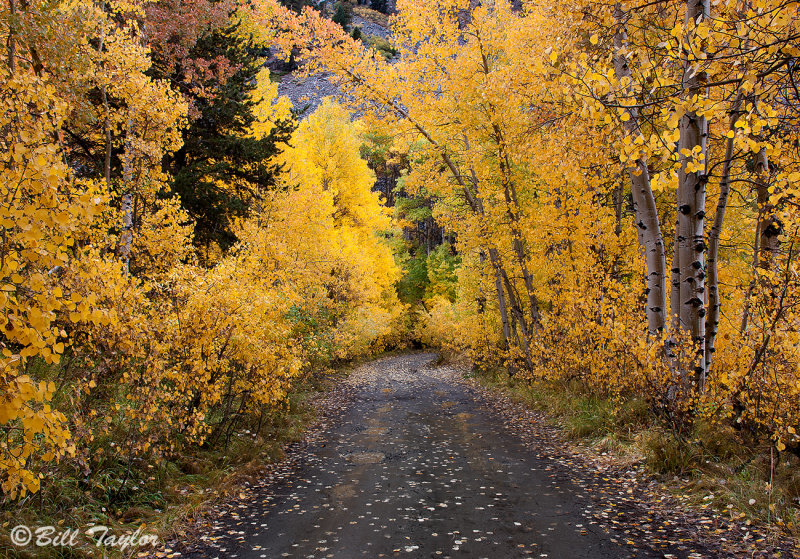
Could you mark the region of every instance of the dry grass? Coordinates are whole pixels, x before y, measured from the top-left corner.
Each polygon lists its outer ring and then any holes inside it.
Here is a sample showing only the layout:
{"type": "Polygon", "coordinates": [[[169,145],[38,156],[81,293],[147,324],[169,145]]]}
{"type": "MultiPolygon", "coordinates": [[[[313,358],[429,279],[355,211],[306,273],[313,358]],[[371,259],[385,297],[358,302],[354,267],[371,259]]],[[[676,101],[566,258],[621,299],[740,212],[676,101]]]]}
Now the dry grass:
{"type": "Polygon", "coordinates": [[[353,13],[357,16],[388,29],[389,27],[389,16],[381,12],[374,10],[362,5],[354,6],[353,13]]]}

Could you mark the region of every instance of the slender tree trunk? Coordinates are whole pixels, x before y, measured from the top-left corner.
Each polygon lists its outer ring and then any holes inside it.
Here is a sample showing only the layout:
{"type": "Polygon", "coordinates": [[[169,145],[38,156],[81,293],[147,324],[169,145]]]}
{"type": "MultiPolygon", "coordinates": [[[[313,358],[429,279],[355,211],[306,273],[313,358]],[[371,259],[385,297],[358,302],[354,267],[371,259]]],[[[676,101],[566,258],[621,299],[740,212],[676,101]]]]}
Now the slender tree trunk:
{"type": "MultiPolygon", "coordinates": [[[[655,198],[652,190],[647,161],[644,157],[639,157],[627,170],[630,180],[639,242],[645,256],[646,268],[646,312],[649,334],[656,335],[663,331],[666,324],[665,314],[666,310],[666,271],[665,248],[655,198]]],[[[618,3],[613,12],[619,28],[614,39],[614,64],[616,76],[620,82],[633,80],[625,51],[627,47],[627,35],[624,25],[624,13],[618,3]]],[[[633,139],[642,135],[639,122],[639,110],[632,106],[628,111],[629,118],[625,123],[626,132],[633,139]]]]}
{"type": "MultiPolygon", "coordinates": [[[[107,93],[107,89],[104,84],[101,88],[101,93],[104,110],[104,132],[106,141],[104,163],[104,176],[107,188],[111,187],[111,166],[112,144],[112,133],[110,123],[110,108],[107,93]]],[[[105,28],[103,25],[103,33],[100,39],[98,50],[101,56],[104,50],[105,28]]],[[[101,11],[105,12],[105,2],[101,2],[100,7],[101,11]]]]}
{"type": "Polygon", "coordinates": [[[671,263],[670,281],[671,285],[670,304],[671,330],[674,332],[680,329],[680,289],[681,283],[678,244],[678,225],[676,216],[675,229],[675,233],[673,239],[673,251],[671,263]]]}
{"type": "MultiPolygon", "coordinates": [[[[727,138],[726,147],[720,183],[720,192],[713,224],[709,235],[707,269],[707,304],[705,354],[705,369],[708,374],[713,358],[721,308],[719,293],[718,265],[719,243],[729,198],[734,146],[734,138],[727,138]]],[[[735,131],[734,124],[737,120],[743,97],[741,93],[736,97],[730,112],[731,116],[729,130],[735,131]]]]}
{"type": "MultiPolygon", "coordinates": [[[[501,292],[503,284],[505,286],[507,306],[511,311],[510,317],[512,334],[517,346],[522,346],[526,363],[529,369],[532,369],[533,361],[530,346],[530,341],[529,337],[532,333],[514,288],[505,269],[499,251],[495,248],[489,248],[489,256],[496,273],[502,279],[501,292]],[[519,324],[522,336],[517,336],[516,324],[519,324]]],[[[476,213],[481,216],[485,216],[483,201],[478,197],[467,187],[467,193],[473,198],[476,213]]],[[[471,168],[472,183],[477,187],[477,176],[471,168]]]]}
{"type": "Polygon", "coordinates": [[[758,210],[755,233],[753,244],[752,277],[746,292],[740,328],[742,334],[746,331],[749,319],[751,298],[758,282],[758,269],[768,270],[773,267],[775,255],[779,247],[779,235],[782,229],[782,224],[773,214],[774,209],[769,202],[769,164],[765,150],[761,149],[758,153],[755,166],[756,178],[756,191],[758,210]]]}
{"type": "MultiPolygon", "coordinates": [[[[527,367],[532,368],[533,362],[529,338],[531,331],[526,322],[524,314],[512,284],[503,265],[501,256],[496,248],[489,248],[490,260],[497,276],[502,280],[499,287],[498,296],[503,294],[502,286],[505,285],[507,297],[503,296],[507,311],[509,307],[511,311],[509,316],[511,335],[517,347],[522,346],[527,367]],[[522,332],[522,341],[517,332],[516,324],[519,324],[522,332]]],[[[483,200],[477,195],[479,182],[474,169],[470,169],[472,187],[459,176],[459,180],[466,198],[474,213],[482,218],[485,214],[483,200]]]]}
{"type": "Polygon", "coordinates": [[[744,305],[740,327],[740,333],[742,334],[746,331],[749,318],[751,297],[757,281],[757,270],[759,265],[760,255],[760,245],[762,216],[759,212],[756,224],[755,234],[753,239],[752,276],[744,297],[744,305]]]}
{"type": "Polygon", "coordinates": [[[126,270],[129,265],[132,242],[133,216],[133,194],[127,191],[122,197],[121,203],[122,223],[122,230],[120,256],[125,264],[126,270]]]}
{"type": "MultiPolygon", "coordinates": [[[[514,252],[521,270],[528,300],[531,325],[536,328],[541,322],[539,304],[535,293],[532,276],[527,265],[527,256],[524,246],[520,223],[519,207],[517,199],[516,188],[510,177],[510,166],[507,157],[504,153],[505,149],[500,146],[501,156],[500,168],[503,179],[504,198],[506,203],[506,212],[509,218],[509,225],[511,230],[514,252]]],[[[502,147],[502,136],[498,136],[500,144],[502,147]]],[[[500,134],[499,128],[495,126],[496,133],[500,134]]]]}
{"type": "MultiPolygon", "coordinates": [[[[615,215],[615,222],[614,233],[619,238],[622,233],[622,221],[623,205],[625,186],[625,179],[622,176],[616,184],[612,193],[612,204],[615,215]]],[[[619,282],[621,279],[622,259],[621,254],[616,254],[612,267],[612,276],[615,281],[619,282]]],[[[612,320],[613,318],[613,309],[612,311],[612,320]]]]}
{"type": "Polygon", "coordinates": [[[431,238],[434,230],[433,217],[428,217],[425,222],[426,236],[426,254],[430,256],[431,248],[431,243],[432,239],[431,238]]]}
{"type": "Polygon", "coordinates": [[[620,180],[616,185],[612,193],[612,200],[615,216],[615,235],[619,237],[622,232],[622,214],[624,194],[624,181],[620,180]]]}
{"type": "MultiPolygon", "coordinates": [[[[503,336],[503,340],[506,348],[510,347],[511,334],[507,309],[501,276],[497,268],[493,262],[493,267],[495,283],[496,295],[502,324],[503,336]]],[[[480,260],[482,268],[486,257],[484,252],[481,248],[480,253],[480,260]]]]}
{"type": "Polygon", "coordinates": [[[517,343],[522,345],[526,365],[530,371],[533,369],[533,362],[530,344],[530,340],[531,330],[527,322],[522,308],[520,304],[519,299],[509,278],[499,259],[499,255],[495,249],[491,249],[495,254],[498,260],[498,268],[508,295],[508,300],[515,322],[519,324],[521,332],[521,340],[517,337],[517,343]]]}
{"type": "MultiPolygon", "coordinates": [[[[531,363],[530,351],[527,336],[527,329],[522,314],[516,311],[519,306],[505,271],[500,254],[496,248],[488,248],[489,257],[495,277],[496,294],[503,327],[504,338],[509,348],[511,347],[511,339],[515,340],[517,346],[521,345],[516,330],[516,325],[519,321],[523,336],[523,345],[527,362],[531,363]],[[513,312],[509,315],[509,306],[513,312]],[[505,283],[507,295],[503,287],[505,283]]],[[[480,217],[484,216],[483,201],[473,193],[468,185],[464,184],[463,190],[474,212],[480,217]]]]}
{"type": "MultiPolygon", "coordinates": [[[[486,102],[491,122],[495,142],[498,150],[497,154],[504,196],[514,252],[522,274],[529,306],[529,313],[532,327],[537,327],[541,321],[539,305],[534,288],[533,279],[527,264],[527,256],[524,245],[516,186],[512,177],[512,171],[511,158],[508,151],[502,129],[496,119],[496,110],[492,103],[486,102]]],[[[481,42],[482,65],[481,70],[487,77],[490,71],[489,62],[481,42]]]]}
{"type": "Polygon", "coordinates": [[[757,199],[761,217],[760,228],[760,249],[759,268],[766,270],[772,269],[779,247],[779,236],[782,231],[782,224],[775,215],[774,207],[769,200],[770,174],[768,157],[765,148],[762,148],[757,155],[755,164],[757,199]]]}
{"type": "Polygon", "coordinates": [[[7,39],[8,62],[9,70],[12,75],[14,74],[16,65],[15,61],[16,57],[16,4],[15,0],[9,0],[10,23],[9,28],[9,35],[7,39]]]}
{"type": "Polygon", "coordinates": [[[130,140],[130,136],[132,132],[133,120],[131,117],[128,123],[128,138],[126,141],[125,152],[123,156],[123,173],[122,180],[124,191],[121,201],[122,225],[119,254],[124,264],[126,271],[129,266],[132,244],[133,230],[133,194],[134,190],[133,179],[133,146],[130,140]]]}
{"type": "Polygon", "coordinates": [[[106,145],[104,163],[104,176],[107,188],[110,188],[111,182],[111,166],[112,144],[112,136],[109,118],[109,107],[105,85],[102,90],[102,95],[105,112],[104,126],[106,145]]]}

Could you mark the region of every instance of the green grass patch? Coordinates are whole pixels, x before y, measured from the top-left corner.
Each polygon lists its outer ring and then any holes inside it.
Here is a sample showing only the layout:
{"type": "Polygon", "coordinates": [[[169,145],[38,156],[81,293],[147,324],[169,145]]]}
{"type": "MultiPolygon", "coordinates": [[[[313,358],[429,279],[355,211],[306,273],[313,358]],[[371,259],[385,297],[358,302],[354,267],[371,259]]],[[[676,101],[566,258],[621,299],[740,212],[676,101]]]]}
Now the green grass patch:
{"type": "Polygon", "coordinates": [[[505,371],[495,370],[482,373],[476,377],[487,386],[503,389],[511,398],[524,404],[531,408],[548,413],[570,439],[593,439],[599,441],[613,436],[622,441],[633,442],[633,433],[649,427],[651,423],[647,406],[643,400],[636,398],[603,398],[586,389],[578,382],[566,383],[543,381],[533,381],[519,380],[509,375],[505,371]]]}

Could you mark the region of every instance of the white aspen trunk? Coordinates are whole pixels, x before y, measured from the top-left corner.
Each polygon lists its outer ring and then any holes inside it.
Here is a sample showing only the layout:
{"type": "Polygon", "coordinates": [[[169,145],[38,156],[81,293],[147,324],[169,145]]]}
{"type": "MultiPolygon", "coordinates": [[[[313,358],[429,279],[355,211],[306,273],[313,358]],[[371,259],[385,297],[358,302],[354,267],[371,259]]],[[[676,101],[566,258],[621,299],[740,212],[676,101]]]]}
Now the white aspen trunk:
{"type": "Polygon", "coordinates": [[[615,186],[612,195],[612,200],[615,216],[615,234],[618,238],[622,233],[622,214],[624,190],[624,180],[620,180],[615,186]]]}
{"type": "MultiPolygon", "coordinates": [[[[708,124],[706,117],[691,109],[685,113],[680,122],[679,156],[681,164],[677,197],[678,232],[677,237],[678,265],[680,281],[679,323],[681,328],[687,331],[696,345],[698,354],[694,360],[692,373],[696,391],[704,391],[706,379],[705,358],[705,332],[706,296],[705,290],[706,268],[705,262],[706,248],[704,226],[705,222],[706,174],[707,159],[699,159],[707,155],[708,124]],[[698,170],[691,170],[686,167],[692,161],[703,166],[698,170]]],[[[684,74],[683,85],[685,101],[690,102],[695,98],[703,98],[706,94],[706,76],[687,58],[684,62],[684,74]]],[[[686,22],[687,28],[708,18],[710,7],[709,0],[687,0],[686,22]]]]}
{"type": "MultiPolygon", "coordinates": [[[[655,198],[652,190],[647,161],[644,157],[639,157],[627,170],[630,179],[639,244],[644,253],[646,266],[646,314],[648,325],[648,332],[652,335],[658,335],[666,326],[666,271],[665,248],[655,198]]],[[[630,92],[632,75],[625,52],[627,45],[627,35],[624,25],[624,14],[618,3],[613,11],[618,24],[618,30],[614,39],[614,65],[617,78],[620,82],[628,82],[626,88],[630,92]]],[[[633,140],[642,135],[639,122],[639,110],[632,106],[628,110],[629,118],[624,124],[626,132],[633,140]]]]}
{"type": "Polygon", "coordinates": [[[16,8],[16,4],[15,0],[9,0],[9,11],[11,18],[11,22],[9,25],[9,34],[7,40],[7,44],[8,62],[9,70],[12,75],[15,73],[16,63],[16,32],[15,28],[16,8]]]}
{"type": "Polygon", "coordinates": [[[120,256],[124,263],[127,270],[129,264],[131,251],[132,239],[133,217],[133,197],[132,193],[128,192],[122,196],[121,206],[122,220],[122,232],[120,250],[120,256]]]}
{"type": "Polygon", "coordinates": [[[765,150],[761,149],[757,156],[755,169],[756,173],[756,189],[758,208],[758,214],[753,245],[752,270],[752,277],[745,295],[745,300],[740,327],[740,333],[744,333],[747,328],[750,313],[751,297],[758,281],[758,268],[769,270],[774,264],[774,257],[779,247],[779,236],[782,226],[772,213],[774,208],[769,204],[769,164],[765,150]]]}
{"type": "Polygon", "coordinates": [[[670,305],[671,329],[674,332],[680,328],[680,287],[681,283],[678,244],[678,225],[676,216],[675,231],[673,242],[673,251],[671,265],[671,282],[670,305]]]}
{"type": "MultiPolygon", "coordinates": [[[[106,85],[104,83],[100,88],[104,111],[104,133],[106,141],[104,163],[104,175],[106,187],[110,189],[111,183],[111,166],[112,144],[112,135],[110,123],[110,108],[107,93],[106,85]]],[[[105,26],[101,26],[102,32],[99,42],[98,53],[102,56],[104,48],[105,34],[105,26]]],[[[100,11],[105,12],[105,1],[99,4],[100,11]]]]}

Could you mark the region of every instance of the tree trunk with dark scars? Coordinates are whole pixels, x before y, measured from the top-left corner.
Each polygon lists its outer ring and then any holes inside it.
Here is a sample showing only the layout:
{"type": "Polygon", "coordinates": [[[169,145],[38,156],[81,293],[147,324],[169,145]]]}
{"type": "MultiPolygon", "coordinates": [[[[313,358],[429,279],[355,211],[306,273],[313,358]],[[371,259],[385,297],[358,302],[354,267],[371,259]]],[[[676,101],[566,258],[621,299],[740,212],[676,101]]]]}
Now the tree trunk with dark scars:
{"type": "MultiPolygon", "coordinates": [[[[682,371],[686,385],[694,382],[694,390],[704,391],[706,380],[705,337],[706,294],[705,289],[706,270],[705,213],[708,124],[705,116],[691,107],[693,100],[705,98],[707,77],[704,72],[697,72],[687,53],[684,63],[683,89],[685,93],[684,102],[690,105],[680,122],[680,137],[678,145],[680,165],[677,199],[677,259],[679,279],[679,327],[690,335],[698,353],[692,360],[693,371],[682,371]]],[[[709,17],[710,9],[709,0],[688,0],[686,4],[686,24],[688,29],[709,17]]]]}
{"type": "MultiPolygon", "coordinates": [[[[646,264],[646,313],[649,333],[654,336],[662,332],[666,324],[666,272],[665,249],[655,198],[652,190],[647,160],[639,156],[627,170],[630,180],[639,243],[644,253],[646,264]]],[[[624,25],[624,13],[618,3],[613,11],[619,27],[614,38],[614,67],[618,81],[631,80],[632,76],[625,52],[627,48],[627,35],[624,25]]],[[[629,119],[624,123],[626,133],[633,139],[642,135],[639,120],[639,110],[631,106],[628,110],[629,119]]]]}

